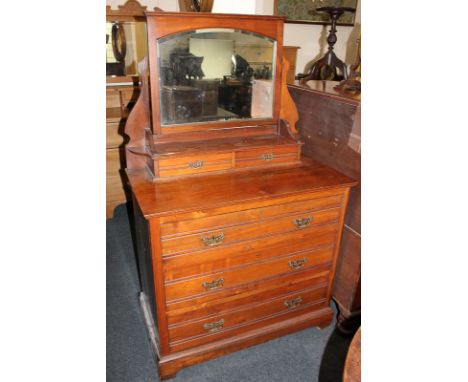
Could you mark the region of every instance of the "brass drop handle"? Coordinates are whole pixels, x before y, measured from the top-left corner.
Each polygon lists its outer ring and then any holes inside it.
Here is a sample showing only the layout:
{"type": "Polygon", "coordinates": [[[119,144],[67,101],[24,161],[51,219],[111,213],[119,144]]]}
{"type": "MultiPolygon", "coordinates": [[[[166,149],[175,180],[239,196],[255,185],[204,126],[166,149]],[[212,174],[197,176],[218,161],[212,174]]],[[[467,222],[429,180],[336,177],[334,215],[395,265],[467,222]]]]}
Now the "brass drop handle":
{"type": "Polygon", "coordinates": [[[298,297],[293,299],[287,300],[285,300],[284,303],[285,306],[290,309],[295,308],[301,304],[303,300],[302,297],[298,297]]]}
{"type": "Polygon", "coordinates": [[[274,159],[274,154],[272,153],[265,153],[260,156],[261,160],[268,161],[270,161],[274,159]]]}
{"type": "Polygon", "coordinates": [[[307,258],[301,258],[303,259],[293,260],[289,261],[288,264],[291,269],[296,269],[301,268],[306,262],[307,264],[307,258]]]}
{"type": "Polygon", "coordinates": [[[214,322],[210,323],[206,323],[203,325],[204,329],[211,333],[211,332],[215,332],[220,330],[223,328],[224,324],[224,319],[221,319],[221,320],[214,322]]]}
{"type": "Polygon", "coordinates": [[[309,217],[297,219],[293,219],[292,221],[295,226],[299,229],[302,229],[307,227],[308,226],[309,226],[313,219],[310,215],[309,217]]]}
{"type": "Polygon", "coordinates": [[[206,290],[210,290],[217,289],[224,286],[224,278],[219,278],[221,279],[210,281],[212,282],[203,282],[202,285],[206,290]]]}
{"type": "Polygon", "coordinates": [[[204,164],[204,161],[200,160],[196,160],[198,161],[189,162],[188,165],[189,168],[196,169],[202,168],[204,164]]]}
{"type": "Polygon", "coordinates": [[[224,233],[219,233],[221,234],[210,236],[212,237],[201,237],[202,242],[207,246],[213,246],[221,244],[224,240],[225,236],[224,233]]]}

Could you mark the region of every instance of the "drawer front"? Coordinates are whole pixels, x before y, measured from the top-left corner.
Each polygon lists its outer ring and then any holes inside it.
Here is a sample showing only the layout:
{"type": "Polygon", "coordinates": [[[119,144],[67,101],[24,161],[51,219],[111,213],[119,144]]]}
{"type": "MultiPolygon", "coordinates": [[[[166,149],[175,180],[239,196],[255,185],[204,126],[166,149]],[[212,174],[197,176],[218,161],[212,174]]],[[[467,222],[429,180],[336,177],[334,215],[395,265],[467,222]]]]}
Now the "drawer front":
{"type": "Polygon", "coordinates": [[[118,133],[120,125],[120,121],[118,122],[107,122],[106,125],[106,147],[109,148],[116,148],[122,145],[124,141],[123,137],[118,133]]]}
{"type": "Polygon", "coordinates": [[[186,314],[201,308],[206,309],[214,308],[217,304],[226,301],[232,302],[233,306],[243,305],[237,301],[252,294],[259,293],[269,290],[278,290],[281,288],[289,288],[289,290],[296,290],[295,286],[303,282],[308,282],[308,287],[316,286],[325,282],[328,283],[330,272],[330,263],[325,263],[309,269],[298,270],[294,272],[289,272],[279,276],[261,280],[256,280],[250,283],[242,284],[234,288],[222,288],[196,296],[192,296],[188,298],[171,301],[166,303],[166,311],[168,316],[173,317],[185,314],[185,318],[180,321],[188,320],[186,314]]]}
{"type": "Polygon", "coordinates": [[[331,209],[316,211],[306,211],[299,214],[292,214],[284,217],[267,220],[256,223],[230,227],[214,230],[206,231],[199,233],[161,239],[162,251],[163,256],[175,253],[181,253],[218,246],[222,246],[238,242],[276,234],[311,229],[311,227],[325,223],[338,221],[340,214],[340,208],[331,208],[331,209]]]}
{"type": "Polygon", "coordinates": [[[226,269],[266,260],[291,253],[327,246],[333,245],[336,240],[338,232],[338,223],[331,223],[314,227],[310,229],[274,236],[270,236],[260,239],[241,242],[221,248],[214,247],[210,249],[177,256],[171,256],[163,259],[164,269],[164,277],[165,281],[169,281],[222,271],[226,269]]]}
{"type": "Polygon", "coordinates": [[[207,293],[217,292],[219,290],[234,288],[240,285],[284,274],[289,274],[314,267],[331,261],[334,253],[334,247],[333,246],[311,251],[306,251],[293,254],[280,258],[275,258],[272,260],[234,269],[194,278],[185,281],[167,282],[165,286],[166,300],[169,302],[175,300],[186,298],[207,293]]]}
{"type": "Polygon", "coordinates": [[[179,220],[175,217],[172,219],[166,219],[161,225],[161,234],[163,238],[165,237],[187,233],[193,233],[215,227],[223,227],[256,222],[256,221],[286,214],[297,213],[303,211],[314,211],[320,209],[327,209],[341,206],[343,195],[341,194],[327,197],[294,202],[265,207],[253,208],[240,211],[195,219],[179,220]]]}
{"type": "Polygon", "coordinates": [[[215,154],[192,156],[174,156],[170,158],[162,158],[157,160],[159,167],[159,174],[162,178],[167,177],[194,174],[229,169],[233,167],[233,153],[221,153],[219,154],[215,154]]]}
{"type": "Polygon", "coordinates": [[[125,201],[126,198],[124,185],[121,176],[117,174],[114,176],[106,176],[106,202],[119,201],[125,201]]]}
{"type": "Polygon", "coordinates": [[[188,322],[169,326],[169,338],[171,342],[175,342],[196,337],[232,329],[250,322],[260,320],[266,317],[278,314],[285,313],[297,308],[325,302],[326,292],[326,288],[322,287],[320,288],[308,289],[295,292],[271,299],[265,300],[258,300],[262,303],[255,303],[225,312],[224,313],[200,319],[192,319],[188,322]]]}
{"type": "Polygon", "coordinates": [[[111,176],[118,175],[120,170],[120,169],[125,168],[125,165],[124,165],[121,151],[117,148],[113,149],[107,149],[106,152],[106,172],[107,176],[111,176]]]}
{"type": "Polygon", "coordinates": [[[260,302],[278,298],[297,291],[301,291],[307,289],[327,289],[329,278],[329,272],[325,270],[317,272],[296,273],[295,276],[289,278],[289,283],[278,283],[278,286],[270,280],[259,283],[256,288],[238,290],[239,293],[226,297],[213,299],[206,301],[202,304],[176,303],[178,307],[167,311],[167,319],[169,325],[182,324],[194,320],[213,316],[237,309],[260,302]]]}
{"type": "Polygon", "coordinates": [[[245,151],[240,151],[236,152],[235,163],[236,168],[240,168],[264,166],[289,163],[293,163],[299,161],[300,153],[300,145],[295,145],[293,146],[289,146],[266,148],[256,149],[245,151]]]}
{"type": "Polygon", "coordinates": [[[118,90],[112,89],[106,89],[106,108],[120,108],[121,106],[121,98],[120,93],[118,90]]]}
{"type": "Polygon", "coordinates": [[[220,327],[215,331],[193,337],[170,342],[171,351],[179,351],[183,350],[222,339],[227,338],[250,331],[263,328],[269,325],[285,321],[286,320],[321,309],[327,306],[327,302],[324,300],[317,300],[308,304],[300,305],[295,308],[285,309],[281,312],[275,314],[271,314],[265,317],[243,323],[229,325],[226,318],[221,324],[220,322],[222,318],[205,323],[207,324],[211,324],[208,328],[220,327]]]}

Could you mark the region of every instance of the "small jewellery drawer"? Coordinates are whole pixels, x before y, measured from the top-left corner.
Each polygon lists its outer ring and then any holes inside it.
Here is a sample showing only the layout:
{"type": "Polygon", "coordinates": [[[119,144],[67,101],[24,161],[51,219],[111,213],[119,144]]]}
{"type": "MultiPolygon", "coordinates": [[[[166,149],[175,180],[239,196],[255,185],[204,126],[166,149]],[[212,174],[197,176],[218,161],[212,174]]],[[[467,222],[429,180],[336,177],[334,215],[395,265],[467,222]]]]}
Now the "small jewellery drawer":
{"type": "Polygon", "coordinates": [[[240,242],[220,248],[214,247],[204,250],[176,256],[167,257],[163,259],[164,280],[169,281],[222,271],[228,268],[243,266],[253,263],[270,259],[292,253],[333,245],[336,240],[338,232],[338,223],[328,223],[305,230],[300,230],[293,232],[240,242]]]}
{"type": "Polygon", "coordinates": [[[194,219],[177,219],[177,216],[166,218],[161,225],[161,233],[162,237],[194,232],[209,229],[212,227],[219,227],[236,225],[254,222],[265,219],[285,214],[298,213],[302,211],[311,211],[340,207],[343,197],[342,193],[323,197],[290,202],[276,205],[244,209],[239,211],[194,219]]]}
{"type": "Polygon", "coordinates": [[[221,314],[200,319],[192,320],[179,324],[169,326],[169,337],[171,342],[173,342],[219,332],[225,330],[229,330],[235,327],[270,316],[283,313],[306,306],[319,303],[325,301],[326,291],[326,287],[309,289],[287,294],[273,299],[264,300],[260,303],[255,303],[225,312],[221,314]]]}
{"type": "Polygon", "coordinates": [[[219,153],[217,154],[206,154],[186,156],[169,156],[156,159],[155,161],[159,167],[159,177],[167,177],[194,174],[229,169],[233,167],[233,153],[219,153]]]}
{"type": "Polygon", "coordinates": [[[241,267],[212,274],[194,278],[184,281],[166,282],[165,286],[166,298],[168,302],[175,300],[231,288],[236,286],[286,273],[293,273],[325,263],[331,262],[333,255],[334,247],[330,246],[312,251],[304,251],[280,258],[274,258],[274,260],[255,263],[245,267],[241,267]]]}
{"type": "Polygon", "coordinates": [[[207,231],[199,233],[167,238],[162,238],[161,243],[163,256],[173,253],[180,253],[230,244],[235,242],[287,232],[303,230],[307,230],[316,225],[337,221],[340,215],[340,208],[331,208],[331,209],[316,211],[309,211],[262,221],[255,223],[248,224],[207,231]]]}
{"type": "Polygon", "coordinates": [[[236,168],[241,168],[262,166],[266,166],[276,164],[291,163],[299,161],[300,153],[300,145],[290,145],[292,146],[268,147],[236,152],[235,163],[236,168]]]}

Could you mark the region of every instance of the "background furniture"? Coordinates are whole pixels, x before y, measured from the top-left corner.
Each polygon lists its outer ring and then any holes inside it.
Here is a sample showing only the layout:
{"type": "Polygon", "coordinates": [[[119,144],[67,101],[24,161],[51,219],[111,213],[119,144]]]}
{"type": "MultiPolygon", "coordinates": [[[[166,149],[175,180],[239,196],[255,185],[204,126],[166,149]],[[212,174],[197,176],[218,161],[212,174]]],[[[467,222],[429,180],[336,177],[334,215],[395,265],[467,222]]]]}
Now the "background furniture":
{"type": "MultiPolygon", "coordinates": [[[[331,323],[333,312],[329,304],[349,192],[355,181],[335,170],[311,159],[301,160],[301,143],[295,127],[297,112],[286,87],[287,61],[282,58],[283,19],[279,17],[198,13],[147,13],[148,41],[158,41],[149,47],[149,78],[143,70],[141,95],[131,113],[125,128],[129,141],[126,146],[127,172],[132,189],[135,215],[136,235],[142,291],[140,299],[152,345],[159,359],[158,364],[161,379],[172,377],[182,368],[315,325],[323,327],[331,323]],[[200,114],[181,123],[163,118],[167,111],[161,98],[168,81],[175,76],[161,76],[160,71],[174,52],[180,54],[193,38],[204,38],[209,45],[211,39],[226,39],[226,34],[236,45],[251,40],[254,45],[270,49],[272,77],[261,80],[253,94],[264,94],[259,101],[262,118],[251,118],[252,112],[227,118],[223,112],[207,122],[200,114]]],[[[173,110],[192,107],[173,98],[173,110]]],[[[251,73],[244,71],[236,76],[238,81],[247,81],[251,73]]],[[[246,109],[252,110],[256,107],[253,96],[246,109]]],[[[195,55],[185,62],[201,62],[195,55]]]]}
{"type": "MultiPolygon", "coordinates": [[[[297,126],[304,142],[303,151],[305,155],[312,156],[323,163],[330,166],[355,179],[360,180],[360,149],[361,145],[360,130],[360,95],[341,93],[333,89],[338,83],[334,81],[309,81],[304,84],[297,83],[288,86],[291,94],[298,108],[299,118],[297,126]]],[[[361,263],[360,250],[361,233],[360,212],[360,184],[351,190],[349,205],[344,227],[342,247],[335,278],[333,296],[339,307],[338,328],[344,332],[349,332],[352,326],[360,323],[360,311],[361,307],[360,290],[361,279],[360,267],[361,263]]]]}
{"type": "Polygon", "coordinates": [[[328,49],[324,56],[313,63],[308,74],[298,74],[297,79],[304,81],[313,80],[346,80],[348,76],[347,73],[347,67],[345,63],[337,57],[333,50],[337,40],[336,33],[336,25],[337,21],[344,12],[350,12],[354,13],[355,9],[347,7],[323,7],[315,9],[319,12],[325,12],[329,14],[331,21],[331,28],[329,36],[327,37],[328,49]]]}
{"type": "Polygon", "coordinates": [[[124,142],[124,127],[127,117],[139,94],[140,89],[139,78],[136,74],[136,62],[141,56],[146,54],[145,12],[147,6],[141,6],[136,0],[128,0],[124,5],[120,5],[117,10],[106,7],[106,20],[108,25],[107,29],[114,28],[111,24],[118,23],[118,30],[126,36],[125,49],[129,53],[124,55],[116,62],[106,62],[106,219],[112,218],[115,206],[126,202],[130,197],[127,179],[124,171],[125,167],[124,142]],[[141,35],[142,29],[145,34],[141,35]]]}
{"type": "Polygon", "coordinates": [[[179,0],[179,8],[181,12],[211,12],[213,5],[214,0],[179,0]]]}
{"type": "Polygon", "coordinates": [[[128,114],[139,96],[140,86],[138,83],[138,77],[120,77],[118,78],[109,78],[106,89],[106,219],[111,218],[115,207],[120,204],[125,203],[130,195],[125,173],[124,135],[124,128],[128,114]],[[115,84],[113,81],[123,81],[124,85],[115,84]]]}

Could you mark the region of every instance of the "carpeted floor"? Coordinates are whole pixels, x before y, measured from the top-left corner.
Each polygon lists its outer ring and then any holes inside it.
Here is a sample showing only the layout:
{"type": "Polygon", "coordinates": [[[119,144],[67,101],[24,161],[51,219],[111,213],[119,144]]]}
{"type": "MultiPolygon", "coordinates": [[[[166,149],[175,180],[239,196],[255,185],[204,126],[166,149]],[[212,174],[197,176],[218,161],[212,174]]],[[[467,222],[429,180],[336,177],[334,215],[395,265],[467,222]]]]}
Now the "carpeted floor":
{"type": "MultiPolygon", "coordinates": [[[[334,331],[334,323],[324,330],[312,328],[259,345],[198,365],[181,370],[171,382],[282,382],[286,381],[303,382],[341,382],[344,361],[351,338],[342,337],[334,331]]],[[[154,382],[159,381],[158,375],[138,302],[139,283],[128,214],[128,206],[121,205],[116,208],[114,216],[107,223],[107,382],[154,382]]]]}

